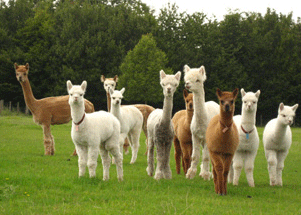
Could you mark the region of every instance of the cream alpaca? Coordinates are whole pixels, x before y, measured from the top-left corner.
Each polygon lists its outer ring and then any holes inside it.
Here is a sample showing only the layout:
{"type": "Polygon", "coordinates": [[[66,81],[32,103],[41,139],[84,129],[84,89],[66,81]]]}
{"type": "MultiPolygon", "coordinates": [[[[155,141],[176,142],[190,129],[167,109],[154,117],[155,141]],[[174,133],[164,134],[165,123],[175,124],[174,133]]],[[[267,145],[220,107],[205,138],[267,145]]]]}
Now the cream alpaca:
{"type": "Polygon", "coordinates": [[[257,152],[259,145],[259,138],[256,126],[256,117],[257,105],[260,93],[260,89],[256,93],[250,92],[246,93],[243,88],[241,89],[242,101],[242,114],[234,116],[233,119],[237,127],[239,134],[239,145],[234,155],[233,160],[233,164],[230,169],[229,176],[229,183],[233,183],[233,185],[238,185],[239,179],[243,166],[245,170],[246,176],[249,186],[254,187],[255,185],[253,175],[254,163],[257,152]]]}
{"type": "Polygon", "coordinates": [[[117,177],[119,181],[123,180],[122,154],[121,156],[118,140],[120,135],[120,124],[117,118],[108,112],[102,111],[86,114],[84,107],[84,95],[86,90],[87,82],[84,80],[80,86],[77,85],[73,86],[71,81],[67,81],[67,88],[69,95],[69,103],[71,110],[72,122],[71,136],[76,148],[78,155],[79,177],[84,176],[87,165],[89,170],[89,175],[91,178],[96,176],[96,171],[98,154],[99,152],[102,159],[103,169],[103,180],[109,180],[109,171],[111,160],[109,152],[112,154],[115,160],[117,171],[117,177]]]}
{"type": "Polygon", "coordinates": [[[212,117],[213,117],[219,113],[219,105],[212,101],[205,103],[205,98],[204,83],[206,79],[206,74],[204,65],[198,68],[191,69],[185,64],[184,69],[185,74],[184,79],[186,88],[193,93],[193,99],[194,111],[192,120],[191,125],[192,141],[193,145],[192,158],[191,165],[187,172],[186,177],[192,179],[196,174],[197,170],[197,166],[199,162],[200,156],[200,148],[202,144],[203,149],[202,156],[202,160],[200,176],[206,180],[210,180],[210,176],[211,174],[209,170],[210,166],[209,165],[209,154],[208,149],[206,145],[205,135],[208,124],[212,117]]]}
{"type": "Polygon", "coordinates": [[[173,100],[173,96],[180,82],[181,72],[177,72],[176,75],[166,75],[162,69],[160,72],[160,83],[163,89],[164,99],[163,105],[163,109],[157,109],[152,112],[149,116],[147,123],[148,135],[148,154],[147,158],[148,162],[147,172],[149,176],[153,176],[154,168],[154,146],[157,150],[157,165],[155,174],[154,179],[158,180],[162,178],[168,179],[172,179],[172,174],[169,163],[170,159],[170,153],[174,132],[173,125],[171,120],[172,114],[173,100]]]}
{"type": "MultiPolygon", "coordinates": [[[[68,103],[69,96],[67,95],[65,96],[49,97],[37,100],[34,96],[28,78],[29,66],[28,62],[25,66],[23,65],[19,65],[18,66],[16,62],[14,65],[17,79],[20,83],[22,87],[23,92],[26,105],[30,110],[33,116],[33,119],[35,123],[42,126],[43,130],[44,137],[44,141],[45,155],[54,155],[55,149],[55,144],[54,139],[51,133],[51,125],[55,125],[68,123],[71,119],[70,111],[70,107],[68,103]]],[[[92,103],[85,99],[85,109],[87,113],[94,112],[94,107],[92,103]]],[[[76,155],[76,151],[74,151],[73,155],[76,155]]]]}
{"type": "Polygon", "coordinates": [[[270,180],[270,185],[273,186],[277,185],[278,186],[282,186],[282,171],[284,167],[284,161],[289,151],[290,147],[292,143],[292,133],[290,127],[292,125],[294,117],[295,117],[295,113],[298,107],[298,103],[291,107],[289,106],[285,106],[281,103],[278,110],[278,117],[269,121],[265,127],[263,134],[263,142],[265,154],[267,161],[268,165],[268,169],[270,180]]]}
{"type": "Polygon", "coordinates": [[[120,91],[116,90],[114,92],[111,88],[110,91],[110,96],[112,100],[111,103],[111,112],[120,122],[121,127],[120,130],[120,137],[119,141],[121,153],[122,153],[123,145],[124,141],[127,136],[131,145],[132,153],[131,164],[135,163],[137,157],[139,146],[139,141],[143,122],[143,118],[142,114],[136,107],[132,106],[121,106],[121,103],[125,89],[126,88],[122,88],[120,91]]]}

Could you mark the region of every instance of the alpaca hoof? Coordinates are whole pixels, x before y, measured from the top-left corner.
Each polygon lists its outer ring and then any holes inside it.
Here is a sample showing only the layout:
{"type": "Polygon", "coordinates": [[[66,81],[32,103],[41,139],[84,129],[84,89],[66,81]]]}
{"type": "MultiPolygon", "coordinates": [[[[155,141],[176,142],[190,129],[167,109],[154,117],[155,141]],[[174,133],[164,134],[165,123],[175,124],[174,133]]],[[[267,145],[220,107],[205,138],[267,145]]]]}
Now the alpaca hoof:
{"type": "Polygon", "coordinates": [[[249,185],[251,187],[255,187],[255,183],[254,182],[250,182],[249,185]]]}
{"type": "Polygon", "coordinates": [[[121,182],[123,181],[123,176],[119,176],[121,177],[118,177],[118,181],[121,182]]]}
{"type": "Polygon", "coordinates": [[[209,182],[211,175],[212,174],[208,172],[206,173],[204,172],[199,175],[205,180],[208,180],[209,182]]]}
{"type": "Polygon", "coordinates": [[[108,181],[109,179],[108,175],[107,177],[103,177],[103,181],[108,181]]]}
{"type": "Polygon", "coordinates": [[[153,176],[153,171],[150,171],[150,168],[148,166],[146,169],[148,175],[151,177],[153,176]]]}
{"type": "Polygon", "coordinates": [[[195,177],[196,173],[197,170],[195,169],[189,168],[187,172],[186,177],[188,179],[193,179],[195,177]]]}
{"type": "Polygon", "coordinates": [[[159,180],[163,178],[163,174],[161,172],[157,172],[154,177],[155,180],[159,180]]]}

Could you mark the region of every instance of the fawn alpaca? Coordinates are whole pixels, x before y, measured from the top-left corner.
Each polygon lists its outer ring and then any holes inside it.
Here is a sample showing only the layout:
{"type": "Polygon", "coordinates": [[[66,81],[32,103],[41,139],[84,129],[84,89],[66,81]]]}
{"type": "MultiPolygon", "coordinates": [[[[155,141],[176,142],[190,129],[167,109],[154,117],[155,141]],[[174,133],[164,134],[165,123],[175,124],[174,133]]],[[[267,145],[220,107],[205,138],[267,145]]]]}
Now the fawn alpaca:
{"type": "Polygon", "coordinates": [[[269,121],[265,127],[263,134],[263,142],[266,159],[267,159],[269,176],[270,180],[270,185],[273,186],[277,185],[278,186],[282,186],[282,171],[284,167],[284,161],[289,151],[290,147],[292,143],[292,133],[290,127],[292,125],[298,105],[298,103],[291,107],[286,106],[282,103],[280,103],[278,111],[278,117],[269,121]]]}
{"type": "Polygon", "coordinates": [[[116,116],[120,123],[120,137],[119,141],[120,147],[121,154],[123,146],[126,136],[129,140],[131,144],[132,152],[131,164],[135,163],[137,157],[139,146],[139,141],[143,122],[143,118],[142,114],[136,107],[132,106],[121,106],[121,103],[125,89],[126,88],[122,88],[120,91],[116,90],[114,92],[111,88],[110,91],[110,96],[112,100],[111,105],[111,113],[115,116],[116,116]]]}
{"type": "MultiPolygon", "coordinates": [[[[70,107],[68,103],[69,96],[67,95],[65,96],[49,97],[37,100],[34,96],[32,90],[28,77],[29,68],[29,64],[23,65],[18,65],[16,62],[14,65],[17,79],[20,83],[22,87],[23,92],[26,105],[30,110],[33,116],[34,122],[39,125],[43,128],[44,142],[45,155],[54,155],[55,149],[55,144],[54,139],[51,133],[51,125],[55,125],[64,124],[68,123],[71,119],[70,111],[70,107]]],[[[94,112],[94,105],[89,101],[85,99],[85,108],[86,112],[94,112]]],[[[74,151],[73,155],[76,155],[76,151],[74,151]]]]}
{"type": "Polygon", "coordinates": [[[234,116],[234,121],[238,129],[239,135],[239,145],[235,153],[233,158],[233,162],[230,169],[228,182],[231,183],[233,182],[233,185],[238,185],[239,179],[243,166],[245,170],[246,176],[249,186],[254,187],[255,185],[253,175],[254,163],[257,152],[259,145],[259,138],[256,126],[256,117],[257,105],[260,93],[260,89],[256,93],[250,92],[246,93],[243,88],[241,89],[242,101],[242,114],[234,116]]]}
{"type": "Polygon", "coordinates": [[[181,166],[181,159],[184,173],[186,174],[189,167],[190,167],[192,151],[192,141],[190,127],[193,115],[193,94],[188,92],[185,88],[183,91],[183,95],[186,107],[186,110],[181,110],[176,113],[172,119],[175,134],[173,139],[175,150],[175,154],[176,168],[177,174],[180,174],[181,166]]]}
{"type": "Polygon", "coordinates": [[[148,154],[147,159],[148,163],[147,172],[149,176],[152,176],[154,171],[154,148],[156,145],[157,153],[157,165],[155,174],[154,179],[158,180],[162,178],[171,179],[172,175],[169,163],[170,153],[174,132],[173,125],[171,120],[172,114],[173,100],[173,96],[180,82],[181,72],[178,72],[174,75],[166,75],[162,69],[160,72],[160,83],[163,89],[164,98],[163,109],[157,109],[152,112],[149,116],[147,123],[148,135],[148,154]]]}
{"type": "Polygon", "coordinates": [[[206,144],[205,135],[207,126],[212,117],[219,113],[219,106],[216,102],[210,101],[205,103],[205,97],[204,84],[206,77],[205,67],[203,65],[199,68],[191,68],[185,64],[184,69],[185,74],[184,79],[186,88],[193,93],[193,101],[194,111],[192,120],[190,128],[191,130],[193,147],[191,161],[191,165],[186,174],[186,178],[193,179],[197,171],[197,166],[199,162],[200,156],[200,147],[203,146],[202,156],[202,160],[200,176],[206,180],[210,180],[210,176],[211,174],[209,170],[210,168],[209,152],[206,144]]]}
{"type": "Polygon", "coordinates": [[[80,177],[84,176],[86,167],[88,166],[90,179],[91,178],[96,176],[96,171],[98,154],[99,152],[102,159],[103,169],[103,180],[109,180],[109,171],[111,160],[109,153],[110,152],[115,159],[118,180],[123,181],[122,155],[121,155],[119,146],[120,126],[118,119],[108,112],[102,111],[86,114],[84,106],[84,95],[86,90],[87,82],[83,81],[81,85],[72,85],[71,81],[67,81],[67,90],[69,94],[69,103],[71,110],[72,122],[71,136],[76,148],[78,155],[79,178],[80,177]]]}
{"type": "Polygon", "coordinates": [[[233,120],[233,116],[235,108],[235,100],[238,93],[237,87],[233,92],[223,92],[219,89],[217,89],[217,96],[220,102],[220,113],[212,118],[207,128],[206,135],[207,146],[208,148],[213,168],[213,173],[215,188],[215,193],[222,195],[227,195],[227,179],[232,159],[237,148],[239,143],[239,139],[238,132],[237,128],[233,120]]]}

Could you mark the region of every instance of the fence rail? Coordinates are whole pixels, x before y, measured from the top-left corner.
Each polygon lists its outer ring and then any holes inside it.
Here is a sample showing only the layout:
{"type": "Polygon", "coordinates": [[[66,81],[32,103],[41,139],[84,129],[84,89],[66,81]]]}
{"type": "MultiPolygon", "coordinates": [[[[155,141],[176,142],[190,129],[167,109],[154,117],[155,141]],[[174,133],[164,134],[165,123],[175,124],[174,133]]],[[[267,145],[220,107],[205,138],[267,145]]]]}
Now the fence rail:
{"type": "Polygon", "coordinates": [[[1,115],[2,111],[6,109],[11,112],[12,111],[16,111],[18,113],[22,113],[20,112],[27,114],[25,115],[29,115],[30,113],[30,111],[28,107],[26,105],[24,110],[24,107],[23,109],[24,111],[20,110],[23,108],[20,108],[20,104],[18,101],[15,106],[14,106],[12,102],[10,100],[6,105],[4,101],[5,100],[0,100],[0,113],[1,115]]]}

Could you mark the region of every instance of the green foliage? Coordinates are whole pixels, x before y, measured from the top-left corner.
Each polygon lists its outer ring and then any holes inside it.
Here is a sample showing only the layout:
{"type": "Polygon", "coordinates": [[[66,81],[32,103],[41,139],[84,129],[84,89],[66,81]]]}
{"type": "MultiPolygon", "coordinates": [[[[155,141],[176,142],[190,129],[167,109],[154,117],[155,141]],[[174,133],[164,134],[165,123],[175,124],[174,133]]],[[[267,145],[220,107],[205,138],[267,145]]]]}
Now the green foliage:
{"type": "Polygon", "coordinates": [[[148,102],[156,103],[162,100],[162,90],[159,84],[160,82],[159,71],[163,69],[167,73],[166,67],[167,59],[165,53],[158,48],[157,47],[156,42],[151,34],[143,35],[139,42],[132,51],[129,51],[123,62],[120,67],[121,74],[119,80],[119,87],[126,87],[125,96],[125,100],[127,100],[145,103],[150,103],[148,102]]]}

